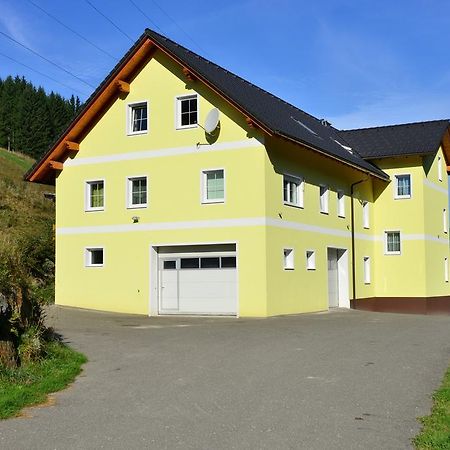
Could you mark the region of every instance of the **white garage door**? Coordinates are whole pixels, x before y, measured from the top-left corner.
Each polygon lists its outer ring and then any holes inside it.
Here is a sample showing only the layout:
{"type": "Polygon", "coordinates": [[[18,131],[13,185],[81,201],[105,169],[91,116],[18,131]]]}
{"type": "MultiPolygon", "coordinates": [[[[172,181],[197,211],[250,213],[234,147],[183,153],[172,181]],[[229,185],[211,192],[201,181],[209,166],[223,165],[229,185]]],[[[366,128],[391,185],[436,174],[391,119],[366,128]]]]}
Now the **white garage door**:
{"type": "Polygon", "coordinates": [[[159,314],[200,314],[223,315],[237,315],[237,285],[236,254],[203,253],[198,255],[193,254],[175,255],[162,254],[159,258],[159,314]]]}

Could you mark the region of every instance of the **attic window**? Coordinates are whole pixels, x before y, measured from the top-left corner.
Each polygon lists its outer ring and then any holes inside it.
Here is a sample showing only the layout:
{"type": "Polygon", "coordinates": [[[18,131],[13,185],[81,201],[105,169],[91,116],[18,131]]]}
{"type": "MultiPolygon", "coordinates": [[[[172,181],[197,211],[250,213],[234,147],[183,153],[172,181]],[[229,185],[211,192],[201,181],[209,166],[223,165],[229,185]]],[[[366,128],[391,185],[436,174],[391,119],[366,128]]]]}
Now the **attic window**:
{"type": "Polygon", "coordinates": [[[340,142],[336,140],[334,140],[334,141],[348,152],[348,153],[353,154],[353,152],[352,148],[348,146],[343,144],[340,142]]]}
{"type": "Polygon", "coordinates": [[[291,116],[290,118],[298,124],[302,126],[305,129],[312,134],[316,135],[317,137],[317,133],[315,132],[314,131],[299,120],[291,116]]]}

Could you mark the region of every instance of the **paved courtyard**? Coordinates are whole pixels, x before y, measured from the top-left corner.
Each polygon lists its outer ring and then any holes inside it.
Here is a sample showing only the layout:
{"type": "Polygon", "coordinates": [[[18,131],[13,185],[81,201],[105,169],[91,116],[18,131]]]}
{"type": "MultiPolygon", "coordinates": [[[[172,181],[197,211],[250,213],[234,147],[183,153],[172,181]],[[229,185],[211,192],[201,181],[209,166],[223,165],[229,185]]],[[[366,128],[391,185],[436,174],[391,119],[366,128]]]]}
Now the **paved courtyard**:
{"type": "Polygon", "coordinates": [[[411,449],[410,439],[420,430],[416,417],[429,413],[430,394],[437,388],[450,361],[450,317],[439,317],[345,311],[263,319],[197,318],[156,318],[102,313],[55,307],[49,311],[49,320],[71,345],[86,354],[89,360],[77,381],[65,391],[53,395],[49,405],[28,409],[23,417],[0,422],[0,448],[5,449],[256,449],[411,449]]]}

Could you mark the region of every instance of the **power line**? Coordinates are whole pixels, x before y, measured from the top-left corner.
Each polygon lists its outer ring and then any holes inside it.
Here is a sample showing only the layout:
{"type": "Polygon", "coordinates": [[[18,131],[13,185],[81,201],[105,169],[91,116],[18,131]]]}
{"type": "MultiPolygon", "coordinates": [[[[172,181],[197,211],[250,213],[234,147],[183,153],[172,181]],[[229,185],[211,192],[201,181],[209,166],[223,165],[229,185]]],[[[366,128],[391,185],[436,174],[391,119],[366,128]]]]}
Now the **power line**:
{"type": "Polygon", "coordinates": [[[154,5],[170,20],[176,25],[178,29],[182,31],[191,41],[193,43],[204,53],[207,54],[203,48],[186,32],[175,20],[175,19],[170,16],[155,0],[151,0],[154,5]]]}
{"type": "Polygon", "coordinates": [[[89,5],[99,14],[112,25],[121,33],[126,37],[132,42],[134,43],[134,39],[132,38],[116,24],[100,10],[89,0],[85,0],[85,2],[89,5]]]}
{"type": "Polygon", "coordinates": [[[30,70],[59,84],[73,91],[77,92],[82,95],[89,95],[70,86],[61,82],[56,79],[25,64],[5,54],[0,52],[0,56],[2,56],[30,70]]]}
{"type": "Polygon", "coordinates": [[[132,5],[134,5],[137,10],[156,28],[163,33],[164,33],[162,29],[143,11],[133,0],[129,0],[132,5]]]}
{"type": "Polygon", "coordinates": [[[94,89],[96,87],[92,85],[86,81],[59,65],[47,58],[43,56],[34,50],[30,48],[24,44],[18,41],[12,37],[0,30],[0,34],[19,45],[40,58],[52,65],[58,68],[81,82],[94,89]]]}
{"type": "Polygon", "coordinates": [[[30,3],[35,7],[62,26],[67,29],[80,38],[92,46],[112,59],[116,61],[119,59],[109,53],[105,50],[100,47],[75,30],[64,23],[59,19],[55,16],[31,0],[26,0],[30,3]]]}

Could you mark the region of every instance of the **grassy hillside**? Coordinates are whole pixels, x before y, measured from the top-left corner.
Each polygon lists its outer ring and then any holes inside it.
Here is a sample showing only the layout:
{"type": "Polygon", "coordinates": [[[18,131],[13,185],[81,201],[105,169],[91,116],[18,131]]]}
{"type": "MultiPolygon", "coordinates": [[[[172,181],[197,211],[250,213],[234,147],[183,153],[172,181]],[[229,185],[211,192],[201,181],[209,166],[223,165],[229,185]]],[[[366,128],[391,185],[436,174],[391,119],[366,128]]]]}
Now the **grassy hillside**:
{"type": "MultiPolygon", "coordinates": [[[[30,168],[34,161],[30,158],[22,154],[9,152],[4,149],[0,149],[0,254],[5,262],[6,254],[8,259],[15,258],[18,265],[24,270],[32,288],[40,292],[46,300],[51,300],[53,289],[54,247],[53,229],[54,217],[54,203],[44,197],[44,192],[54,192],[53,187],[40,185],[23,181],[23,175],[30,168]]],[[[3,273],[0,269],[0,279],[8,277],[9,281],[14,282],[15,272],[5,273],[7,267],[3,267],[3,273]]],[[[8,266],[14,265],[11,260],[8,266]]]]}
{"type": "Polygon", "coordinates": [[[41,232],[43,226],[46,230],[54,221],[54,204],[49,200],[44,197],[44,192],[54,192],[53,187],[40,185],[23,181],[23,175],[30,168],[34,162],[32,159],[19,153],[14,153],[0,148],[0,233],[9,236],[13,236],[17,237],[23,234],[33,234],[41,232]]]}

